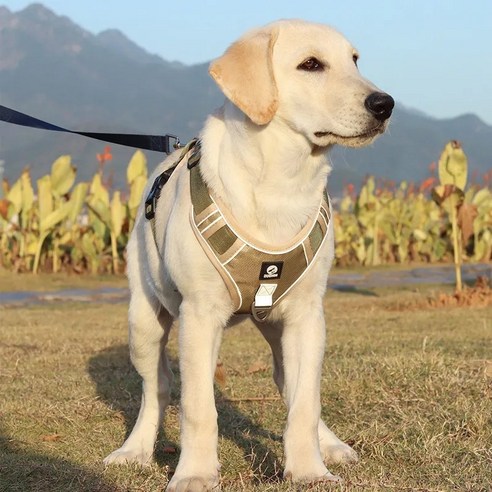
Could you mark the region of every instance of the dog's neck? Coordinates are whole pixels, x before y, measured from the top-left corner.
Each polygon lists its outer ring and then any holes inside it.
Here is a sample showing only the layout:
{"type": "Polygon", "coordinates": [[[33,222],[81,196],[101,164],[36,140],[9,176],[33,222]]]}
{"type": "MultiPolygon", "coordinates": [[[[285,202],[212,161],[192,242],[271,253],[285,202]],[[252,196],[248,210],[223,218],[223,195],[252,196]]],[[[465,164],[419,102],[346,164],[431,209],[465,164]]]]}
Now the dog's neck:
{"type": "Polygon", "coordinates": [[[231,104],[226,103],[222,110],[208,119],[202,134],[202,157],[200,169],[212,195],[218,196],[240,224],[259,240],[273,244],[284,244],[294,237],[317,212],[330,168],[326,153],[314,152],[310,143],[302,136],[289,127],[279,118],[274,118],[271,123],[262,127],[255,125],[231,104]]]}

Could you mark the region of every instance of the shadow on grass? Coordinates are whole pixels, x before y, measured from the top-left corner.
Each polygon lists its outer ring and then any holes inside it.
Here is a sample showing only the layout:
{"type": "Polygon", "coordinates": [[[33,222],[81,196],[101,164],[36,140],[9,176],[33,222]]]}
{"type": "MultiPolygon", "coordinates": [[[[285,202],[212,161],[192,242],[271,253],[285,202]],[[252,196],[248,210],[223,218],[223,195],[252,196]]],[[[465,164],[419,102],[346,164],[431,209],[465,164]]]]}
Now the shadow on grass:
{"type": "MultiPolygon", "coordinates": [[[[88,371],[95,384],[98,395],[114,410],[123,416],[126,428],[125,440],[132,430],[137,418],[140,405],[141,391],[141,378],[134,369],[130,361],[127,345],[120,345],[101,351],[89,361],[88,371]]],[[[242,450],[243,454],[258,480],[263,482],[280,480],[279,462],[275,454],[262,443],[260,437],[278,441],[281,437],[265,430],[255,423],[249,416],[244,414],[217,389],[215,393],[218,415],[219,432],[221,436],[232,441],[242,450]]],[[[178,443],[172,442],[166,437],[165,428],[161,428],[155,452],[155,460],[161,466],[168,465],[173,471],[178,463],[179,453],[170,454],[165,452],[164,447],[170,447],[179,448],[178,443]]],[[[171,359],[170,364],[175,376],[170,405],[179,406],[179,396],[180,380],[177,360],[171,359]]],[[[123,440],[118,445],[123,444],[123,440]]]]}
{"type": "Polygon", "coordinates": [[[368,289],[360,288],[356,286],[348,285],[329,285],[328,287],[329,289],[344,293],[351,293],[371,297],[380,297],[376,293],[368,289]]]}
{"type": "Polygon", "coordinates": [[[95,492],[114,492],[118,490],[115,486],[105,482],[102,477],[96,474],[65,460],[49,457],[22,449],[15,441],[7,436],[0,426],[0,490],[7,492],[84,492],[88,491],[95,492]]]}

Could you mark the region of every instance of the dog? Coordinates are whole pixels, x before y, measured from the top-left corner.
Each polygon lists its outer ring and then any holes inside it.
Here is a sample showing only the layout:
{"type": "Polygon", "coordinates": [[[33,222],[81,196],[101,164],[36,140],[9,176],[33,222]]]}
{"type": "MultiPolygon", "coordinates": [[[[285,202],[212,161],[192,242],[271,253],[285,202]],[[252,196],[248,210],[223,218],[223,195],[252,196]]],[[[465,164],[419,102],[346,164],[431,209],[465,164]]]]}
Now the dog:
{"type": "MultiPolygon", "coordinates": [[[[210,65],[209,72],[226,97],[224,106],[208,117],[200,136],[199,175],[220,209],[257,242],[277,249],[292,242],[318,215],[330,168],[327,153],[334,144],[353,147],[366,146],[385,131],[394,105],[393,99],[361,76],[357,67],[358,52],[338,31],[324,25],[296,20],[282,20],[247,33],[210,65]]],[[[132,362],[143,380],[143,397],[137,421],[125,443],[104,460],[106,464],[127,462],[148,463],[152,458],[156,437],[169,401],[173,376],[164,350],[174,320],[179,320],[179,351],[181,382],[181,452],[178,465],[167,487],[168,492],[210,490],[219,484],[217,413],[214,400],[213,380],[223,329],[237,320],[236,305],[225,282],[197,235],[191,216],[190,171],[185,164],[191,151],[184,157],[160,192],[152,228],[145,216],[145,205],[141,206],[128,245],[128,273],[131,295],[129,307],[129,343],[132,362]]],[[[252,318],[272,349],[274,380],[287,407],[287,421],[284,436],[284,477],[296,482],[335,481],[340,479],[328,471],[325,463],[357,461],[357,453],[332,433],[320,418],[320,381],[326,329],[322,302],[334,253],[333,226],[327,215],[325,235],[309,268],[268,312],[267,319],[252,318]]],[[[155,178],[178,161],[179,149],[155,170],[147,188],[149,194],[155,178]]]]}

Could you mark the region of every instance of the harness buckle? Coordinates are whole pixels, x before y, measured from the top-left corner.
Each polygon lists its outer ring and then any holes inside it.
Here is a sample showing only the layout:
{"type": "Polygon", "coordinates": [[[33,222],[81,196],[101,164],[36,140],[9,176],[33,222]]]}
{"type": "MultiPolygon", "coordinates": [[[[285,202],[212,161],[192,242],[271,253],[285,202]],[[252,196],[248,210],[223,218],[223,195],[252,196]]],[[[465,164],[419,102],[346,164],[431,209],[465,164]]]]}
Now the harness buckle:
{"type": "Polygon", "coordinates": [[[201,158],[201,142],[198,138],[191,149],[193,149],[187,163],[187,169],[191,169],[198,164],[201,158]]]}
{"type": "Polygon", "coordinates": [[[268,317],[270,313],[273,306],[273,294],[277,288],[277,284],[261,284],[257,291],[255,295],[255,299],[252,305],[251,309],[252,315],[255,320],[259,322],[264,322],[268,317]]]}
{"type": "Polygon", "coordinates": [[[159,199],[162,189],[171,176],[176,167],[176,165],[173,166],[162,173],[155,179],[150,191],[145,201],[145,217],[148,221],[154,218],[158,199],[159,199]]]}
{"type": "Polygon", "coordinates": [[[160,175],[154,182],[150,191],[145,201],[145,219],[150,220],[154,218],[158,197],[160,196],[160,192],[161,188],[160,189],[158,185],[160,175]]]}

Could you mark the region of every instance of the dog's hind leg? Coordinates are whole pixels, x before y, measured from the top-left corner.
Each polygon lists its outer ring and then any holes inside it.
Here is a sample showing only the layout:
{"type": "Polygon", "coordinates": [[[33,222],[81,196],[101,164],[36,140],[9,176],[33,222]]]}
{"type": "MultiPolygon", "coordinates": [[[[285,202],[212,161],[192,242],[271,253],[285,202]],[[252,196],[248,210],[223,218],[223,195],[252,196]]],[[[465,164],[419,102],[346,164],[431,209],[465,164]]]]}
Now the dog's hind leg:
{"type": "Polygon", "coordinates": [[[130,462],[145,464],[151,460],[153,453],[158,430],[162,422],[164,411],[170,401],[170,389],[173,377],[165,351],[165,347],[172,324],[172,318],[169,313],[154,300],[149,299],[143,292],[133,292],[129,310],[129,339],[131,359],[136,369],[143,380],[143,389],[141,405],[137,421],[130,435],[122,446],[105,458],[104,464],[130,462]]]}
{"type": "MultiPolygon", "coordinates": [[[[318,425],[318,433],[321,456],[326,463],[341,463],[356,462],[358,459],[357,453],[348,445],[339,439],[326,425],[321,418],[318,425]]],[[[282,327],[281,323],[259,323],[256,325],[270,346],[273,358],[273,379],[285,401],[284,388],[284,365],[281,342],[282,332],[282,327]]]]}

